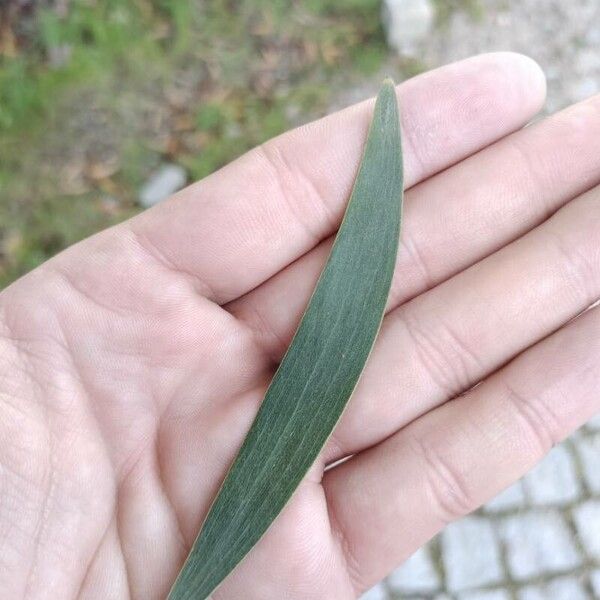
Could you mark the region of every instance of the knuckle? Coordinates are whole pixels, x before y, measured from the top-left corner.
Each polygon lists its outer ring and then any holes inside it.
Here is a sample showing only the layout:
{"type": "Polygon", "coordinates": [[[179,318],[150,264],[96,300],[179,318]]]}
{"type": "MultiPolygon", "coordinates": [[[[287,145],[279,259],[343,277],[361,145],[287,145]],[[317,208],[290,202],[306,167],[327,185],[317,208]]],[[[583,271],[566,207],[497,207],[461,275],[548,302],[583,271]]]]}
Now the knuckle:
{"type": "Polygon", "coordinates": [[[285,152],[276,141],[268,141],[257,148],[258,153],[266,164],[278,190],[293,219],[305,232],[310,239],[317,243],[329,232],[335,231],[339,223],[339,218],[325,200],[314,181],[300,169],[292,164],[286,157],[285,152]]]}
{"type": "Polygon", "coordinates": [[[560,421],[540,395],[530,397],[519,392],[506,380],[504,384],[506,402],[510,402],[521,428],[520,439],[530,446],[534,448],[540,457],[546,454],[560,439],[560,421]]]}
{"type": "Polygon", "coordinates": [[[418,319],[411,315],[409,310],[398,310],[398,316],[402,323],[415,350],[414,355],[420,362],[433,383],[442,390],[447,397],[453,397],[471,386],[473,382],[473,364],[478,362],[476,356],[458,336],[452,332],[450,328],[441,324],[435,325],[436,319],[427,319],[427,326],[423,325],[424,319],[418,319]]]}
{"type": "Polygon", "coordinates": [[[447,453],[440,449],[432,437],[416,436],[411,439],[414,450],[424,464],[424,470],[427,488],[427,494],[432,505],[434,513],[442,524],[447,524],[468,514],[477,508],[479,504],[469,487],[467,478],[461,471],[458,465],[447,459],[447,453]]]}

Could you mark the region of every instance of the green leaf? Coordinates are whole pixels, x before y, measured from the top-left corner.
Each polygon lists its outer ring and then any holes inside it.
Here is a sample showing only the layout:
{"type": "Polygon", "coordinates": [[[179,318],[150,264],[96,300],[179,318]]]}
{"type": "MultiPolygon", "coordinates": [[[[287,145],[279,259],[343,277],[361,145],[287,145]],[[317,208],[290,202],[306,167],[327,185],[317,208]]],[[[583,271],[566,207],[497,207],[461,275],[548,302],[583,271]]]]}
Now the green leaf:
{"type": "Polygon", "coordinates": [[[280,513],[319,454],[339,419],[359,379],[381,324],[392,279],[398,246],[403,188],[403,177],[398,108],[393,82],[386,80],[378,96],[364,154],[349,203],[330,255],[296,334],[273,379],[253,424],[227,476],[169,596],[170,600],[198,600],[207,598],[253,547],[280,513]]]}

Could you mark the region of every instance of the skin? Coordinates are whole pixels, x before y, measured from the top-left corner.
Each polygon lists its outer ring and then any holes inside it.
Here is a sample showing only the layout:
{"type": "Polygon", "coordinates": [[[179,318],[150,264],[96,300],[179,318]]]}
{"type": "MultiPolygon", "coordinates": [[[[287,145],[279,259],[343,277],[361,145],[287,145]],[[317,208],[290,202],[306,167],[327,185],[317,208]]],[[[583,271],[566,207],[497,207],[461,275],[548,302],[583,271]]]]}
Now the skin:
{"type": "MultiPolygon", "coordinates": [[[[269,380],[299,320],[341,218],[358,164],[373,105],[368,101],[272,140],[154,209],[72,247],[3,291],[0,296],[0,596],[33,599],[159,599],[166,595],[259,405],[269,380]]],[[[526,57],[505,53],[480,56],[423,75],[399,85],[408,190],[400,251],[387,316],[361,382],[326,449],[274,526],[214,595],[213,599],[351,599],[380,579],[448,523],[475,509],[530,469],[555,444],[600,410],[600,311],[588,308],[600,295],[600,155],[600,96],[523,129],[543,104],[546,84],[538,67],[526,57]],[[326,465],[351,455],[342,465],[325,470],[326,465]]]]}

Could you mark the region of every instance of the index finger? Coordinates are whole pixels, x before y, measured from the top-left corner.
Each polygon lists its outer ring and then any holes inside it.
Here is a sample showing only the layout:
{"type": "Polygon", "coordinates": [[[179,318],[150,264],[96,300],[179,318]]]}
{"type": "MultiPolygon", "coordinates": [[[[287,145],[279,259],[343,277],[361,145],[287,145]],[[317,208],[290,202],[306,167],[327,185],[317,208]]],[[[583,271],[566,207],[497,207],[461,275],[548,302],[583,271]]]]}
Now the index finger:
{"type": "MultiPolygon", "coordinates": [[[[143,214],[128,224],[141,245],[171,268],[193,277],[204,295],[221,304],[232,300],[252,289],[301,256],[337,229],[355,176],[372,111],[372,99],[280,136],[253,150],[219,171],[182,191],[169,201],[143,214]]],[[[545,96],[544,77],[536,63],[523,56],[510,53],[496,53],[475,57],[423,74],[398,86],[404,144],[405,182],[408,187],[455,163],[523,125],[538,111],[545,96]]]]}

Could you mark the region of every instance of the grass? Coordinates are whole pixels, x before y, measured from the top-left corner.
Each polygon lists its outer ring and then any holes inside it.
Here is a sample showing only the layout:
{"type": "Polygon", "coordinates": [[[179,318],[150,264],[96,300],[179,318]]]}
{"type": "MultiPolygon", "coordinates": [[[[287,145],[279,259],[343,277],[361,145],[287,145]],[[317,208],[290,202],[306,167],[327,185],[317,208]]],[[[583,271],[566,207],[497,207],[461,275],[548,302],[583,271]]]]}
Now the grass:
{"type": "Polygon", "coordinates": [[[32,20],[29,16],[16,54],[0,56],[0,288],[71,243],[135,213],[138,187],[158,164],[167,160],[185,166],[191,180],[203,177],[251,147],[297,123],[325,112],[336,86],[331,82],[350,81],[376,72],[388,57],[379,21],[379,0],[205,0],[199,3],[182,0],[73,0],[65,17],[51,10],[39,10],[32,20]]]}
{"type": "Polygon", "coordinates": [[[481,0],[434,0],[436,11],[437,20],[439,25],[443,26],[447,24],[453,13],[460,11],[465,13],[470,16],[473,20],[479,20],[483,17],[485,9],[484,4],[481,0]]]}

